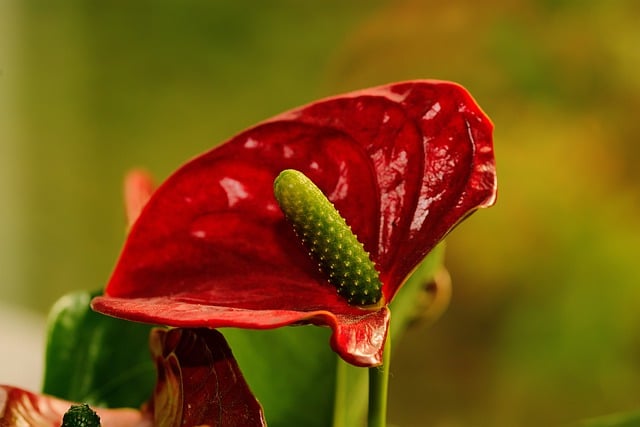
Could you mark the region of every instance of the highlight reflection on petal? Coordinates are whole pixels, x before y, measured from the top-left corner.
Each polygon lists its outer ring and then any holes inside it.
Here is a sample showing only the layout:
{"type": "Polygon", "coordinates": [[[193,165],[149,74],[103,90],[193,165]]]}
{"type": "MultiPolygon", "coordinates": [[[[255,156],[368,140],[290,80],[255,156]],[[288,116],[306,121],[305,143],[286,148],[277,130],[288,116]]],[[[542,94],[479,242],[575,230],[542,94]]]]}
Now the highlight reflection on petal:
{"type": "Polygon", "coordinates": [[[146,322],[179,326],[271,328],[300,322],[327,325],[333,329],[332,347],[348,362],[365,365],[378,364],[387,326],[386,308],[377,313],[349,305],[319,271],[276,205],[272,190],[273,179],[284,169],[297,169],[309,177],[330,199],[368,251],[380,272],[385,300],[390,302],[408,275],[453,226],[477,208],[489,206],[495,201],[496,183],[491,122],[464,89],[452,83],[436,81],[412,81],[368,89],[323,100],[287,112],[252,127],[181,167],[154,193],[132,229],[104,295],[94,300],[93,308],[108,315],[146,322]]]}

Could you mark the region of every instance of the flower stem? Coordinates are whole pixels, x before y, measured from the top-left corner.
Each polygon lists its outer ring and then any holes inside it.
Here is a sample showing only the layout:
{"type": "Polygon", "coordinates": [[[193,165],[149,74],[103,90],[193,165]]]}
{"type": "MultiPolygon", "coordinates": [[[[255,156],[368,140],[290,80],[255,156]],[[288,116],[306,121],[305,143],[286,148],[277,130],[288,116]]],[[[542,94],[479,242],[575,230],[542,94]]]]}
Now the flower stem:
{"type": "Polygon", "coordinates": [[[348,418],[347,414],[348,408],[347,400],[348,396],[347,387],[348,389],[348,365],[339,357],[337,357],[336,383],[334,401],[333,427],[347,427],[346,421],[348,418]]]}
{"type": "Polygon", "coordinates": [[[346,362],[338,356],[336,356],[337,361],[336,372],[335,398],[334,402],[333,427],[346,427],[361,426],[366,416],[368,400],[368,369],[357,367],[346,362]]]}
{"type": "Polygon", "coordinates": [[[378,367],[369,368],[369,395],[368,418],[368,427],[386,427],[388,387],[389,377],[389,370],[391,358],[391,334],[388,333],[384,349],[383,358],[383,364],[378,367]]]}

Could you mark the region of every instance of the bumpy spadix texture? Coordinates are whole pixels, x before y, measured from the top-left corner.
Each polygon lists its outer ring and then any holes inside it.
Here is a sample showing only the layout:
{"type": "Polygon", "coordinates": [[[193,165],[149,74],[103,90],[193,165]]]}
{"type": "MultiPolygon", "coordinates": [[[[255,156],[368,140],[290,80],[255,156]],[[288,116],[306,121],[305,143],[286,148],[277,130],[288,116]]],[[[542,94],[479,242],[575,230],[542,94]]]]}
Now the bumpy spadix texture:
{"type": "Polygon", "coordinates": [[[495,203],[496,187],[491,122],[464,89],[452,83],[436,81],[412,81],[373,88],[326,99],[293,110],[256,125],[181,167],[153,194],[132,227],[119,260],[103,296],[93,300],[93,308],[103,313],[136,321],[186,327],[216,327],[272,328],[304,322],[332,327],[331,346],[348,362],[363,366],[379,365],[390,316],[386,303],[390,302],[408,275],[452,227],[474,210],[495,203]],[[335,206],[361,242],[378,269],[384,303],[378,309],[360,308],[343,299],[302,245],[273,196],[273,180],[284,169],[296,169],[311,179],[335,206]]]}
{"type": "Polygon", "coordinates": [[[337,292],[351,304],[365,306],[378,303],[382,297],[379,275],[368,254],[334,206],[306,176],[298,171],[289,169],[281,172],[274,182],[274,194],[287,219],[291,222],[297,235],[310,252],[310,256],[318,262],[320,269],[327,277],[328,281],[337,288],[337,292]]]}
{"type": "Polygon", "coordinates": [[[101,427],[100,418],[95,411],[86,404],[79,404],[77,405],[72,405],[64,415],[61,427],[101,427]]]}

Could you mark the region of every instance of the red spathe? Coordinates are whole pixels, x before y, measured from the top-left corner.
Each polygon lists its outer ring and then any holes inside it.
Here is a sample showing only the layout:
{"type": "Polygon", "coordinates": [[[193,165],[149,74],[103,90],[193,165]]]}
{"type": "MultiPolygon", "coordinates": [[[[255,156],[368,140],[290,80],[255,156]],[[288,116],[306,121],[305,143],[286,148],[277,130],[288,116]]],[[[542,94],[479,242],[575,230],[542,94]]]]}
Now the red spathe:
{"type": "Polygon", "coordinates": [[[104,295],[93,300],[92,307],[101,313],[136,321],[182,327],[234,327],[263,329],[301,323],[324,325],[333,328],[332,348],[348,362],[361,366],[379,365],[390,318],[386,305],[373,310],[349,305],[325,279],[284,218],[273,196],[273,180],[283,169],[297,169],[309,177],[335,205],[376,263],[383,286],[384,301],[390,302],[410,272],[459,221],[478,208],[493,205],[497,193],[491,123],[464,88],[452,83],[437,81],[411,81],[368,89],[315,102],[272,118],[245,131],[179,168],[151,197],[132,228],[104,295]]]}

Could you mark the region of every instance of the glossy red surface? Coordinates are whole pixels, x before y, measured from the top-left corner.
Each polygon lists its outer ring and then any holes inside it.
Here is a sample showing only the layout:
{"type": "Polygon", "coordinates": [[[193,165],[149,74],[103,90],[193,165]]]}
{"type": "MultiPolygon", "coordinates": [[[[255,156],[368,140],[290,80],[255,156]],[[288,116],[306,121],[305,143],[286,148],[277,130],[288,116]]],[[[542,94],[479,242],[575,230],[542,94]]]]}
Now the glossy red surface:
{"type": "Polygon", "coordinates": [[[497,197],[491,123],[464,88],[452,83],[436,81],[412,81],[373,88],[322,100],[280,115],[255,126],[184,165],[156,190],[133,226],[104,295],[93,300],[92,307],[99,312],[132,320],[173,326],[218,328],[228,326],[263,329],[298,323],[326,325],[333,329],[332,346],[347,362],[363,366],[379,365],[390,316],[385,306],[373,311],[349,305],[324,278],[282,215],[272,193],[273,180],[283,169],[298,169],[318,185],[344,217],[372,257],[380,273],[385,301],[390,302],[409,273],[455,224],[475,209],[492,205],[497,197]]]}

